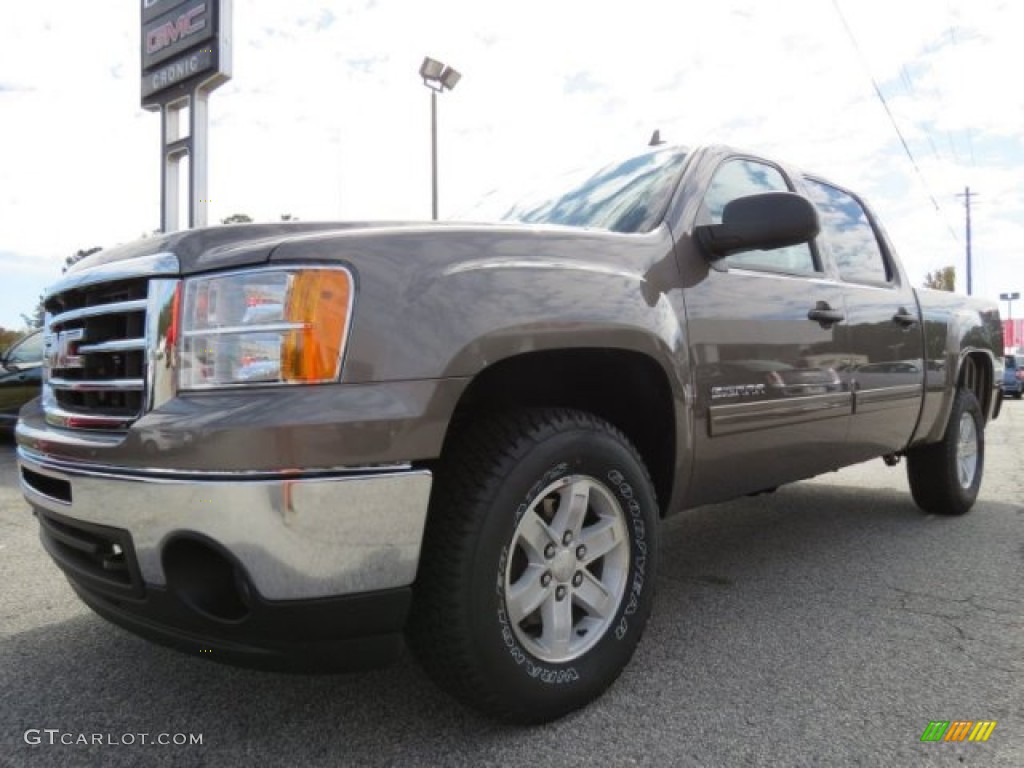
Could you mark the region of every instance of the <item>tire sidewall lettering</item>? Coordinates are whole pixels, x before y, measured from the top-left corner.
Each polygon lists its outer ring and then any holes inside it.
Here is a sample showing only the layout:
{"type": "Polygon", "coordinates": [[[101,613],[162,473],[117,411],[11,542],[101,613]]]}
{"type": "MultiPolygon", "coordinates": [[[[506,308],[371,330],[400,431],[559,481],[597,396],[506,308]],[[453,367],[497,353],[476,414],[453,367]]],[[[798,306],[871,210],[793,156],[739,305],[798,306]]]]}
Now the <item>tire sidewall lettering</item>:
{"type": "MultiPolygon", "coordinates": [[[[574,462],[561,461],[549,467],[530,488],[517,506],[506,539],[500,548],[495,577],[496,616],[500,642],[508,659],[528,678],[544,685],[561,685],[580,681],[586,673],[588,662],[610,644],[619,645],[631,637],[634,617],[643,604],[649,558],[648,535],[643,506],[627,477],[637,473],[616,466],[606,458],[591,456],[574,462]],[[618,618],[613,621],[603,637],[583,656],[565,666],[553,665],[538,660],[522,647],[514,631],[505,606],[504,577],[511,551],[511,535],[541,491],[556,481],[570,474],[582,474],[600,482],[617,498],[625,514],[626,524],[631,528],[630,555],[630,579],[618,610],[618,618]],[[594,471],[601,463],[606,467],[601,472],[594,471]]],[[[641,619],[637,631],[642,631],[644,623],[641,619]]]]}
{"type": "Polygon", "coordinates": [[[639,607],[646,576],[647,560],[647,550],[646,529],[640,504],[636,499],[632,486],[626,480],[622,470],[612,468],[607,474],[607,479],[611,485],[626,502],[624,506],[628,521],[633,527],[631,567],[633,577],[629,586],[629,591],[621,617],[614,631],[614,637],[621,642],[628,634],[630,617],[634,615],[639,607]]]}

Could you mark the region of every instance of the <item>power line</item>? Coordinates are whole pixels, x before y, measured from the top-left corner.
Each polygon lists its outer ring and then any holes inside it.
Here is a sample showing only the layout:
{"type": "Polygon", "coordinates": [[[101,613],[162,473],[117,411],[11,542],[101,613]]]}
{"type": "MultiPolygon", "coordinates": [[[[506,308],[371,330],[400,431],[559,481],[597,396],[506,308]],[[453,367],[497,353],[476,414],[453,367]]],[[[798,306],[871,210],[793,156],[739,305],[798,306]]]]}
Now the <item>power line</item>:
{"type": "Polygon", "coordinates": [[[903,134],[898,125],[885,97],[880,88],[869,66],[857,39],[840,8],[838,0],[833,0],[833,6],[843,26],[874,89],[875,93],[882,105],[898,138],[918,177],[925,189],[937,213],[946,225],[954,240],[959,241],[957,234],[947,219],[937,199],[931,191],[915,158],[903,134]]]}

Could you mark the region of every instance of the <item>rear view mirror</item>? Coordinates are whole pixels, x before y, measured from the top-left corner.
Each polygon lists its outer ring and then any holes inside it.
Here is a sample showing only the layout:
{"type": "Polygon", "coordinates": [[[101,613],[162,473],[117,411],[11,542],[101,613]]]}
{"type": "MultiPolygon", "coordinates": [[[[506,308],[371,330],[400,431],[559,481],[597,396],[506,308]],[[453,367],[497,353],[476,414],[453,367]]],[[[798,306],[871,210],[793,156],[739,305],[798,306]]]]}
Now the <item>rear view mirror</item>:
{"type": "Polygon", "coordinates": [[[712,261],[740,252],[762,249],[768,250],[808,242],[818,234],[820,227],[817,211],[805,197],[791,192],[767,192],[737,198],[724,205],[721,224],[697,226],[694,233],[712,261]]]}

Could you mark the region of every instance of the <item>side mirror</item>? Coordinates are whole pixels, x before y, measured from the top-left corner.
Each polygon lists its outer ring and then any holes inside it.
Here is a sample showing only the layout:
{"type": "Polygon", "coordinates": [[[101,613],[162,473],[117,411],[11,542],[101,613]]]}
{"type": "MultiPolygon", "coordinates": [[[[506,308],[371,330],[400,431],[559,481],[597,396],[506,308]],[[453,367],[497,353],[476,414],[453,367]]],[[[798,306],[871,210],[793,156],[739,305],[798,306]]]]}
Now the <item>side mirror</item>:
{"type": "Polygon", "coordinates": [[[814,238],[821,229],[816,209],[805,197],[791,192],[767,192],[737,198],[727,203],[723,210],[722,223],[714,225],[703,225],[696,227],[695,234],[708,256],[709,260],[715,261],[732,254],[759,249],[774,249],[807,242],[814,238]]]}

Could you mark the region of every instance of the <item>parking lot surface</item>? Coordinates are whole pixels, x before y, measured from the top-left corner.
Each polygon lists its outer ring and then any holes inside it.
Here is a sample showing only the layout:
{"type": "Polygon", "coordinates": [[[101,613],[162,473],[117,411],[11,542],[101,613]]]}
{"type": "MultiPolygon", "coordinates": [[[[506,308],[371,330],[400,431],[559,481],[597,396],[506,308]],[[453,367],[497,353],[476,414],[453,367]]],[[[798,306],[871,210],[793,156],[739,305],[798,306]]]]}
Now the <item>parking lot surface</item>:
{"type": "Polygon", "coordinates": [[[902,467],[886,468],[880,460],[760,496],[683,513],[665,524],[655,613],[632,664],[603,698],[584,710],[544,727],[518,728],[495,724],[461,708],[434,688],[407,656],[389,669],[348,676],[287,676],[231,668],[154,646],[96,617],[77,600],[38,542],[35,521],[17,489],[14,449],[8,440],[0,449],[0,765],[421,766],[918,766],[1022,766],[1024,757],[1024,402],[1009,401],[987,434],[988,456],[980,502],[967,517],[946,519],[920,514],[910,499],[902,467]],[[934,720],[997,721],[987,743],[921,743],[924,729],[934,720]]]}

